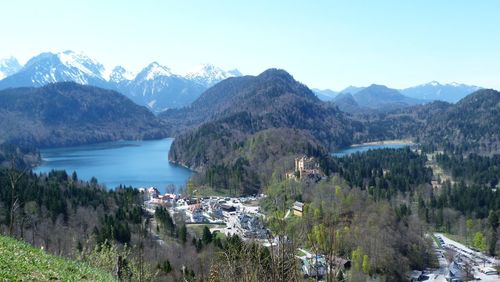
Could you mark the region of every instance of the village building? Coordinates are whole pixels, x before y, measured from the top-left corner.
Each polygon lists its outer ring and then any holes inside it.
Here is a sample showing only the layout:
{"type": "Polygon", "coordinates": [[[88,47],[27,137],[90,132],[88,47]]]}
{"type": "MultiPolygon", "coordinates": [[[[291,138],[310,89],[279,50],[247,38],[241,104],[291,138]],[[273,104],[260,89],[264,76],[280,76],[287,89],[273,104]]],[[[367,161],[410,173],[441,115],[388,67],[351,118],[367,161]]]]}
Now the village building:
{"type": "Polygon", "coordinates": [[[238,216],[238,220],[236,224],[236,227],[245,238],[250,238],[263,239],[267,238],[267,229],[265,229],[263,223],[258,217],[247,214],[241,214],[238,216]]]}
{"type": "Polygon", "coordinates": [[[162,199],[158,198],[151,198],[149,201],[150,204],[156,205],[160,205],[164,204],[164,201],[162,199]]]}
{"type": "Polygon", "coordinates": [[[188,210],[192,212],[193,212],[198,209],[202,209],[202,205],[199,203],[193,203],[195,204],[188,205],[188,210]]]}
{"type": "Polygon", "coordinates": [[[301,270],[305,277],[315,277],[320,279],[324,277],[327,273],[331,273],[333,272],[337,274],[339,271],[344,273],[351,268],[351,261],[340,257],[335,256],[329,259],[323,255],[314,255],[310,254],[299,258],[300,258],[302,265],[301,270]]]}
{"type": "Polygon", "coordinates": [[[446,280],[449,281],[453,281],[455,278],[455,281],[460,281],[463,277],[462,270],[460,266],[454,261],[452,261],[448,266],[448,270],[446,274],[445,275],[446,280]]]}
{"type": "Polygon", "coordinates": [[[151,198],[157,198],[160,194],[160,193],[156,187],[148,187],[150,188],[146,188],[148,189],[146,190],[148,194],[149,194],[151,198]]]}
{"type": "Polygon", "coordinates": [[[197,208],[192,211],[192,222],[195,223],[201,223],[206,222],[206,219],[204,215],[203,214],[203,210],[201,208],[197,208]]]}
{"type": "Polygon", "coordinates": [[[171,200],[175,200],[179,197],[175,194],[167,193],[163,195],[164,200],[165,199],[171,200]]]}
{"type": "Polygon", "coordinates": [[[320,255],[319,255],[311,257],[307,257],[302,260],[302,273],[303,271],[305,277],[316,277],[321,279],[322,277],[326,275],[328,270],[328,266],[325,257],[320,255]]]}
{"type": "Polygon", "coordinates": [[[221,208],[219,207],[221,206],[216,206],[212,207],[210,211],[211,211],[212,216],[217,219],[219,219],[223,218],[223,212],[221,208]]]}
{"type": "Polygon", "coordinates": [[[229,212],[227,213],[234,212],[236,211],[236,207],[231,205],[224,204],[223,203],[220,207],[223,212],[229,212]]]}
{"type": "Polygon", "coordinates": [[[296,216],[302,217],[303,215],[304,203],[296,201],[293,205],[293,214],[296,216]]]}

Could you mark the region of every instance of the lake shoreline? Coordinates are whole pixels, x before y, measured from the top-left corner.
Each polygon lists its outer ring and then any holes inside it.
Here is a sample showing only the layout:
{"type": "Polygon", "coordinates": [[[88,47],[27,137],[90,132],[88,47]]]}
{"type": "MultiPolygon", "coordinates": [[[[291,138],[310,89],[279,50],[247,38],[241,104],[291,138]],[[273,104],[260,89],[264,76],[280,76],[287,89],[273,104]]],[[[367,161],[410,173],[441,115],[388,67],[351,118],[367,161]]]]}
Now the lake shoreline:
{"type": "Polygon", "coordinates": [[[44,149],[40,151],[42,160],[41,164],[33,168],[33,173],[48,173],[53,170],[63,170],[70,174],[75,170],[80,180],[89,181],[94,177],[98,179],[99,183],[105,185],[109,190],[122,185],[131,186],[137,188],[155,186],[164,194],[167,186],[172,184],[178,187],[185,186],[189,178],[195,172],[184,166],[173,163],[168,160],[168,155],[174,138],[165,138],[156,140],[124,141],[124,140],[87,145],[44,149]]]}
{"type": "Polygon", "coordinates": [[[393,140],[389,140],[377,141],[363,143],[355,144],[350,145],[349,147],[358,147],[369,146],[388,145],[395,145],[399,144],[410,145],[415,145],[417,144],[408,139],[397,139],[393,140]]]}
{"type": "Polygon", "coordinates": [[[408,139],[404,140],[387,140],[370,142],[359,144],[354,144],[350,146],[336,151],[331,153],[332,156],[337,157],[342,157],[350,155],[354,153],[362,153],[366,152],[370,150],[385,149],[400,149],[416,145],[417,144],[408,139]]]}

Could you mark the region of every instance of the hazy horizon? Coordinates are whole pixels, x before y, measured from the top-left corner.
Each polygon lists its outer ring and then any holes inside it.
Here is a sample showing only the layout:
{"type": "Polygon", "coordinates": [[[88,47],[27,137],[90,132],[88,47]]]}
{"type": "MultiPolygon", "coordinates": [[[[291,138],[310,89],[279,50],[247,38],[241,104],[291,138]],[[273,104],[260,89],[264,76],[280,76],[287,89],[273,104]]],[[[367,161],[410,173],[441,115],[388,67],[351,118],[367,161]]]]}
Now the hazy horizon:
{"type": "Polygon", "coordinates": [[[88,1],[83,2],[63,1],[40,2],[36,1],[18,1],[2,4],[4,13],[0,21],[3,27],[3,42],[9,42],[0,46],[0,58],[14,56],[22,63],[42,52],[60,52],[66,50],[82,52],[110,68],[119,65],[136,72],[155,60],[178,73],[184,73],[199,63],[209,63],[227,70],[236,68],[244,74],[255,75],[272,67],[285,69],[297,79],[312,88],[340,90],[348,86],[367,86],[373,83],[386,85],[395,88],[404,88],[433,81],[444,83],[455,82],[500,89],[500,53],[500,39],[494,36],[500,20],[495,14],[500,3],[492,1],[475,2],[455,1],[438,2],[424,1],[405,3],[394,1],[378,1],[358,3],[344,3],[321,1],[315,3],[279,1],[270,3],[263,1],[249,3],[226,1],[212,3],[200,1],[181,2],[153,1],[132,3],[88,1]]]}

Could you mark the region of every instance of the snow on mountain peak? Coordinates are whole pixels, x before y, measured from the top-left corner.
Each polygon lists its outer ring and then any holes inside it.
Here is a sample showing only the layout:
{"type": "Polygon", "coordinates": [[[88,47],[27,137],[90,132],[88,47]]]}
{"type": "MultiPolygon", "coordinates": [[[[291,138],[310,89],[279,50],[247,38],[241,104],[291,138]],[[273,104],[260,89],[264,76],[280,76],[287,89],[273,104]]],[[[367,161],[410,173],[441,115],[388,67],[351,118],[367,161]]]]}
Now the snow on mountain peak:
{"type": "Polygon", "coordinates": [[[8,57],[10,58],[0,59],[0,80],[15,73],[19,71],[22,67],[19,63],[16,58],[12,57],[8,57]]]}
{"type": "Polygon", "coordinates": [[[42,53],[30,59],[19,72],[22,72],[24,77],[28,77],[27,79],[32,84],[36,86],[41,86],[50,83],[65,81],[73,81],[80,84],[95,84],[100,85],[100,83],[105,81],[105,76],[106,74],[104,66],[98,62],[81,53],[74,52],[69,50],[64,52],[54,53],[48,52],[42,53]]]}
{"type": "Polygon", "coordinates": [[[433,86],[438,86],[442,85],[438,82],[436,81],[432,81],[428,83],[428,85],[433,86]]]}
{"type": "Polygon", "coordinates": [[[161,76],[172,76],[174,75],[170,68],[163,66],[156,62],[154,62],[150,64],[141,72],[146,72],[145,80],[153,80],[158,77],[161,76]]]}
{"type": "Polygon", "coordinates": [[[68,67],[77,69],[81,71],[87,75],[100,77],[103,78],[105,70],[104,66],[98,62],[90,58],[85,54],[68,50],[63,52],[58,53],[57,56],[61,62],[63,64],[68,67]]]}
{"type": "Polygon", "coordinates": [[[209,86],[227,78],[237,76],[241,76],[241,73],[237,70],[225,71],[220,68],[214,66],[210,64],[201,64],[196,66],[186,73],[185,77],[191,80],[193,80],[205,85],[209,86]]]}
{"type": "Polygon", "coordinates": [[[120,66],[116,66],[110,73],[108,81],[118,83],[122,81],[128,80],[132,80],[135,78],[135,74],[131,72],[126,70],[124,67],[120,66]]]}
{"type": "Polygon", "coordinates": [[[244,75],[237,69],[231,69],[233,70],[229,70],[228,73],[233,76],[236,77],[244,75]]]}

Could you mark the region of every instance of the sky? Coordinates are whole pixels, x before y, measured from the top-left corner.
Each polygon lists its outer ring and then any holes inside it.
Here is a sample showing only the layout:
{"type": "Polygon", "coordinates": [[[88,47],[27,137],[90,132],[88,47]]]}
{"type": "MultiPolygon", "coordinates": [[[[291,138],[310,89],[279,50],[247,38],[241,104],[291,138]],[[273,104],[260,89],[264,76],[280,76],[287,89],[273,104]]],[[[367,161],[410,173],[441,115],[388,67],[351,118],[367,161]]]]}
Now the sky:
{"type": "Polygon", "coordinates": [[[198,63],[210,63],[225,69],[237,68],[244,74],[256,75],[270,67],[285,69],[298,80],[313,88],[340,90],[350,85],[365,86],[375,83],[397,88],[403,88],[435,80],[442,82],[458,82],[500,89],[500,1],[491,0],[475,1],[447,0],[437,1],[395,1],[376,0],[354,1],[262,1],[258,0],[246,1],[225,0],[211,1],[136,1],[90,0],[82,1],[60,0],[0,1],[0,58],[14,56],[23,63],[41,52],[80,51],[109,67],[119,65],[137,72],[154,60],[182,74],[198,63]]]}

